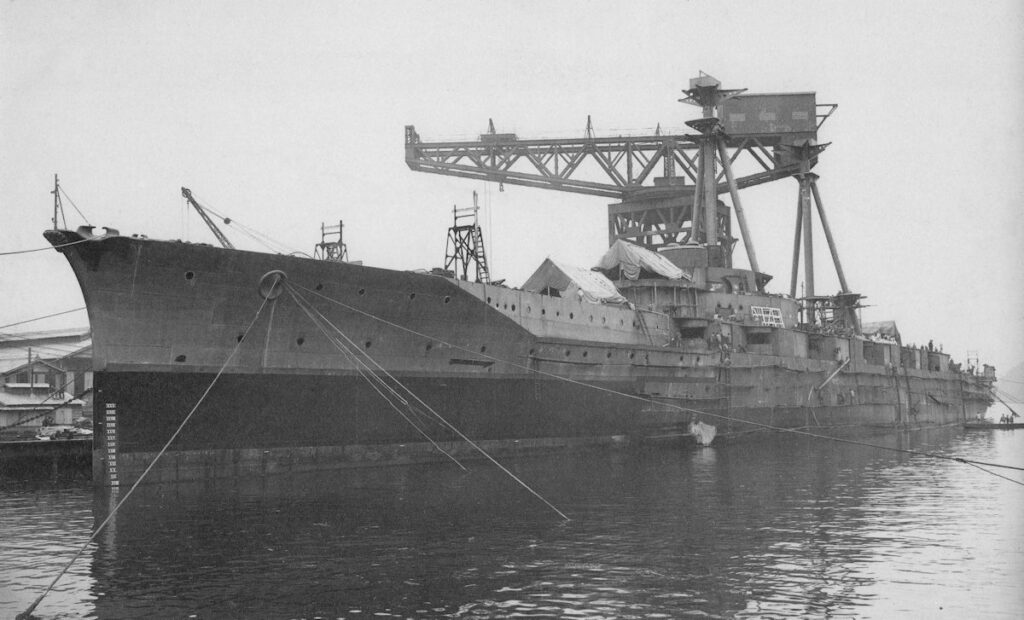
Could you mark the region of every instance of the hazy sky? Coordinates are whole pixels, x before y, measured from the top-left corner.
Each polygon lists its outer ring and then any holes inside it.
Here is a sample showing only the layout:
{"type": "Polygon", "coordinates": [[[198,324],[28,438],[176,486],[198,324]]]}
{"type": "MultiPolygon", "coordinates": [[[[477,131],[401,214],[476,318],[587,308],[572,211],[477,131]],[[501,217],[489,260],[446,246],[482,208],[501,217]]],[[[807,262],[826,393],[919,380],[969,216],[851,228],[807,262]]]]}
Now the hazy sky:
{"type": "MultiPolygon", "coordinates": [[[[155,237],[214,241],[200,221],[186,209],[179,187],[188,185],[202,201],[292,248],[311,251],[322,221],[344,219],[351,258],[376,266],[409,269],[441,266],[452,205],[469,206],[473,189],[481,194],[493,276],[520,285],[546,257],[590,267],[607,246],[606,199],[492,184],[411,172],[404,163],[403,126],[414,123],[424,139],[473,138],[493,116],[498,129],[529,137],[581,137],[590,113],[598,135],[680,128],[700,110],[677,102],[689,79],[702,70],[750,92],[816,91],[818,102],[840,104],[819,135],[831,144],[815,170],[851,288],[868,296],[864,320],[896,319],[906,342],[936,341],[962,361],[969,349],[1006,370],[1024,359],[1024,219],[1020,217],[1024,160],[1024,3],[951,1],[599,2],[14,2],[0,4],[0,252],[40,247],[51,216],[53,173],[92,224],[155,237]]],[[[0,325],[83,305],[80,291],[64,258],[50,251],[0,258],[0,325]]],[[[797,182],[787,180],[747,191],[744,201],[762,269],[776,275],[772,291],[787,292],[797,182]]],[[[820,228],[816,231],[817,293],[838,290],[820,228]]],[[[84,313],[61,318],[60,325],[85,325],[84,313]]],[[[70,225],[82,222],[66,203],[70,225]]],[[[260,250],[235,233],[238,245],[260,250]]]]}

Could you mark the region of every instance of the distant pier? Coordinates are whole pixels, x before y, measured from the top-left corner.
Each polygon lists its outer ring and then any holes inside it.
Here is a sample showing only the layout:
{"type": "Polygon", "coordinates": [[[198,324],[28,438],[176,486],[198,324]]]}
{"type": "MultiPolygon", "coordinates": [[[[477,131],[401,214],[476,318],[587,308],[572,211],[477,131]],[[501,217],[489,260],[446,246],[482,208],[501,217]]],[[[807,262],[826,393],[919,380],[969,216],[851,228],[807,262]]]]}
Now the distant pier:
{"type": "Polygon", "coordinates": [[[0,441],[0,479],[82,478],[91,479],[92,454],[93,442],[91,437],[73,439],[53,440],[0,441]]]}

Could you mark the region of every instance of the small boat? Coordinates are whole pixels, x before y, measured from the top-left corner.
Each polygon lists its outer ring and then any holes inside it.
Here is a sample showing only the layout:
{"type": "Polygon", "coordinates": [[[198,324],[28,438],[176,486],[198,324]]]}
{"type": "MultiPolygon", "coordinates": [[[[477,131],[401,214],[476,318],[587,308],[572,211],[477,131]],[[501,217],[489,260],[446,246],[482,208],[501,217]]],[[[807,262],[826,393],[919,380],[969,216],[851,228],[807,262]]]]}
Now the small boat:
{"type": "Polygon", "coordinates": [[[1002,430],[1007,429],[1024,429],[1024,422],[1001,422],[981,421],[965,422],[962,427],[969,430],[992,429],[1002,430]]]}

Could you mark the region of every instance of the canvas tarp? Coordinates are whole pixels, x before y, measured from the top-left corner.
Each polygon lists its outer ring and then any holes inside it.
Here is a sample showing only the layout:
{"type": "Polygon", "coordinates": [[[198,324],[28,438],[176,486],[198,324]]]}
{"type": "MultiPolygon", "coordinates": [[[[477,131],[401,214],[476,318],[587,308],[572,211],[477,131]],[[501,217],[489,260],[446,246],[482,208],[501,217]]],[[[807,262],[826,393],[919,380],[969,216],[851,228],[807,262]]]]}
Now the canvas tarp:
{"type": "Polygon", "coordinates": [[[875,336],[890,339],[896,341],[900,341],[900,335],[897,327],[895,321],[882,321],[876,322],[863,323],[861,331],[864,336],[869,337],[875,336]]]}
{"type": "Polygon", "coordinates": [[[618,239],[602,257],[597,267],[606,271],[621,268],[623,274],[627,279],[634,280],[639,278],[642,270],[654,273],[669,279],[683,279],[690,280],[691,277],[665,257],[657,253],[642,247],[618,239]]]}
{"type": "Polygon", "coordinates": [[[529,292],[542,292],[549,288],[557,290],[565,297],[577,295],[588,302],[595,303],[605,302],[622,303],[627,301],[618,291],[612,282],[603,274],[583,268],[562,264],[547,258],[527,281],[523,284],[522,289],[529,292]]]}

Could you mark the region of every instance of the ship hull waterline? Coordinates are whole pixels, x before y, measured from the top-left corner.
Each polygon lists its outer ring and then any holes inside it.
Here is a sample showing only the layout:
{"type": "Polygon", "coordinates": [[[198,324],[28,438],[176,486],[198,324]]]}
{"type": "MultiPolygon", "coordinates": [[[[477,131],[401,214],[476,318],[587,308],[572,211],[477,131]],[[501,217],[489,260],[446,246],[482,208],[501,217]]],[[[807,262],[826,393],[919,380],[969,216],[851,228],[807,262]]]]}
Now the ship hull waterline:
{"type": "MultiPolygon", "coordinates": [[[[711,342],[677,346],[668,341],[672,323],[628,305],[599,304],[427,274],[117,235],[95,237],[68,231],[47,231],[46,236],[68,258],[85,297],[93,336],[95,445],[94,480],[111,486],[132,483],[149,466],[196,404],[201,403],[150,472],[151,480],[189,480],[448,459],[428,438],[459,459],[479,454],[464,438],[497,455],[597,445],[621,445],[652,438],[683,435],[692,419],[718,426],[722,439],[770,427],[807,429],[829,435],[931,427],[963,422],[985,411],[989,399],[980,383],[963,373],[869,363],[855,355],[847,364],[825,354],[814,359],[805,352],[808,335],[790,330],[803,343],[804,353],[720,351],[711,342]],[[368,379],[369,374],[387,379],[413,407],[393,408],[368,379]],[[281,277],[288,286],[272,286],[281,277]]],[[[764,297],[737,296],[738,303],[770,303],[764,297]]]]}

